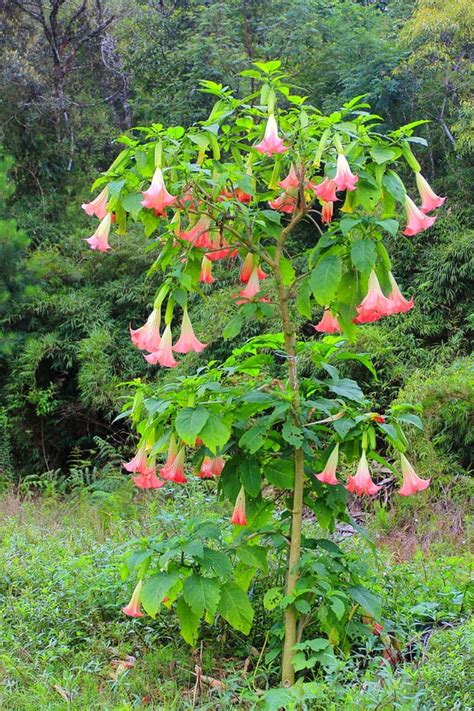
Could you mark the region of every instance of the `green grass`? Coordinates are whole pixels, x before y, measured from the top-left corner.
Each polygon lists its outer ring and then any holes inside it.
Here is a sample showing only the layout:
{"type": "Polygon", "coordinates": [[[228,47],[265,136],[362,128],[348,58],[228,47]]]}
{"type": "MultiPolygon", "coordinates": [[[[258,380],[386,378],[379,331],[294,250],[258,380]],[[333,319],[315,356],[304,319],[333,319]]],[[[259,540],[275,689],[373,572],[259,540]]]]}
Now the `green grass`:
{"type": "Polygon", "coordinates": [[[13,496],[0,501],[0,708],[9,711],[30,711],[64,709],[71,698],[71,708],[122,711],[134,709],[193,709],[194,671],[197,662],[208,677],[220,679],[226,688],[214,689],[204,682],[194,708],[211,709],[291,708],[330,709],[469,709],[468,672],[474,632],[467,619],[469,608],[469,556],[463,551],[432,555],[418,554],[408,561],[397,564],[386,551],[379,558],[377,581],[385,603],[385,625],[404,651],[404,661],[393,670],[374,647],[358,650],[329,676],[296,688],[301,701],[279,699],[278,692],[264,693],[274,676],[263,664],[255,674],[255,653],[243,637],[235,636],[223,625],[206,628],[201,649],[192,650],[180,638],[173,614],[168,612],[151,619],[130,620],[120,613],[134,583],[121,578],[127,542],[161,528],[178,526],[183,517],[215,508],[212,497],[204,488],[198,493],[187,488],[175,500],[159,495],[135,501],[128,494],[93,505],[87,496],[65,501],[52,497],[22,503],[13,496]],[[120,671],[120,662],[132,662],[130,669],[120,671]],[[243,670],[247,654],[251,657],[248,674],[243,670]],[[435,629],[426,647],[427,630],[435,629]]]}

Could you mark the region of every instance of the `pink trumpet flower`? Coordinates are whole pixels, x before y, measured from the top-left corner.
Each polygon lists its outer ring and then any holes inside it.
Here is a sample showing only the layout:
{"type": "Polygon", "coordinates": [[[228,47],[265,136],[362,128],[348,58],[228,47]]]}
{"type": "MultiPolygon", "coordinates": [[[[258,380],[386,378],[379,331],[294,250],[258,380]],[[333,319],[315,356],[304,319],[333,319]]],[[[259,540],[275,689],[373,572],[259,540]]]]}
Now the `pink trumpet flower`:
{"type": "Polygon", "coordinates": [[[212,275],[212,262],[205,256],[204,256],[201,263],[201,270],[199,278],[199,283],[205,283],[210,284],[215,282],[215,278],[212,275]]]}
{"type": "Polygon", "coordinates": [[[391,272],[389,272],[389,278],[391,286],[391,291],[388,297],[392,304],[391,309],[391,314],[403,313],[409,311],[414,305],[414,299],[413,295],[409,301],[404,298],[391,272]]]}
{"type": "Polygon", "coordinates": [[[336,317],[334,317],[329,309],[325,309],[322,317],[319,323],[314,327],[316,331],[329,334],[334,333],[342,333],[342,329],[336,317]]]}
{"type": "Polygon", "coordinates": [[[199,471],[197,475],[200,478],[204,479],[218,477],[221,473],[225,465],[225,461],[223,457],[217,457],[213,458],[205,455],[199,471]]]}
{"type": "Polygon", "coordinates": [[[274,114],[271,114],[268,119],[266,126],[263,140],[259,144],[255,145],[255,149],[264,155],[271,156],[276,153],[282,153],[288,150],[283,141],[278,135],[278,126],[274,114]]]}
{"type": "MultiPolygon", "coordinates": [[[[253,270],[255,266],[255,255],[249,252],[246,257],[243,264],[240,274],[240,281],[243,283],[247,283],[252,275],[253,270]]],[[[261,268],[257,266],[257,272],[259,280],[265,279],[267,275],[261,268]]]]}
{"type": "Polygon", "coordinates": [[[250,203],[252,199],[252,195],[244,192],[241,188],[237,188],[232,190],[223,190],[220,194],[218,200],[221,201],[224,199],[236,199],[240,202],[244,204],[250,203]]]}
{"type": "Polygon", "coordinates": [[[107,213],[108,191],[108,187],[105,187],[101,192],[95,199],[88,203],[83,203],[81,206],[84,211],[90,216],[95,215],[100,221],[105,217],[107,213]]]}
{"type": "Polygon", "coordinates": [[[253,300],[260,290],[259,282],[258,269],[257,267],[254,267],[252,271],[251,275],[247,283],[246,287],[239,292],[241,297],[244,297],[240,300],[236,302],[239,304],[248,301],[253,300]]]}
{"type": "Polygon", "coordinates": [[[230,257],[234,255],[236,251],[230,248],[228,242],[221,235],[218,231],[214,231],[213,236],[208,246],[212,251],[206,252],[206,257],[211,261],[216,261],[230,257]]]}
{"type": "Polygon", "coordinates": [[[336,174],[334,178],[334,181],[338,190],[342,190],[353,191],[358,180],[358,176],[352,174],[349,164],[344,154],[339,153],[337,159],[337,167],[336,174]]]}
{"type": "Polygon", "coordinates": [[[123,463],[123,467],[129,472],[138,473],[147,476],[154,472],[154,468],[147,465],[147,461],[146,444],[142,443],[138,449],[135,455],[130,462],[123,463]]]}
{"type": "Polygon", "coordinates": [[[237,497],[231,519],[231,524],[243,526],[247,525],[246,512],[246,502],[245,491],[242,486],[237,497]]]}
{"type": "Polygon", "coordinates": [[[431,187],[424,177],[418,172],[415,174],[418,191],[422,200],[422,204],[419,210],[424,213],[429,212],[443,205],[446,200],[446,197],[441,197],[435,194],[431,187]]]}
{"type": "Polygon", "coordinates": [[[164,467],[158,472],[163,479],[177,483],[186,483],[187,479],[184,473],[184,465],[185,451],[184,447],[181,447],[174,458],[171,464],[165,463],[164,467]]]}
{"type": "Polygon", "coordinates": [[[165,186],[162,172],[160,168],[156,168],[152,180],[149,190],[143,192],[144,200],[140,203],[146,208],[150,208],[154,209],[157,215],[164,215],[167,207],[171,206],[177,201],[177,197],[169,194],[165,186]]]}
{"type": "Polygon", "coordinates": [[[154,352],[158,349],[160,342],[160,333],[161,311],[154,308],[143,326],[137,329],[130,329],[131,341],[138,349],[150,352],[154,352]]]}
{"type": "Polygon", "coordinates": [[[187,231],[180,232],[180,237],[185,240],[193,244],[194,247],[199,248],[208,248],[213,246],[210,239],[209,230],[211,219],[206,215],[202,215],[196,224],[187,231]]]}
{"type": "Polygon", "coordinates": [[[371,495],[375,494],[382,488],[374,483],[371,478],[365,451],[363,451],[355,476],[350,476],[347,483],[346,488],[349,491],[360,495],[364,494],[371,495]]]}
{"type": "Polygon", "coordinates": [[[109,237],[112,218],[111,213],[107,213],[101,221],[94,234],[91,237],[84,239],[89,245],[92,250],[96,250],[102,252],[106,252],[111,248],[108,242],[108,237],[109,237]]]}
{"type": "Polygon", "coordinates": [[[146,361],[151,364],[154,365],[158,364],[163,367],[176,367],[178,364],[173,355],[172,348],[172,337],[171,326],[169,323],[165,329],[162,336],[157,350],[149,354],[144,356],[146,361]]]}
{"type": "Polygon", "coordinates": [[[317,479],[322,482],[331,485],[335,485],[340,484],[335,475],[338,462],[338,458],[339,450],[338,444],[337,443],[332,451],[323,470],[320,474],[316,475],[317,479]]]}
{"type": "Polygon", "coordinates": [[[150,472],[145,474],[141,474],[137,477],[133,477],[132,479],[134,483],[138,488],[145,489],[156,489],[160,488],[164,486],[165,482],[158,478],[155,473],[152,467],[150,472]]]}
{"type": "Polygon", "coordinates": [[[202,343],[196,338],[188,313],[187,308],[184,308],[180,337],[173,347],[172,347],[175,352],[182,354],[186,354],[192,351],[196,352],[200,352],[205,349],[206,345],[202,343]]]}
{"type": "Polygon", "coordinates": [[[284,192],[279,196],[275,199],[269,202],[269,206],[274,210],[289,214],[293,212],[296,207],[297,203],[297,196],[284,192]]]}
{"type": "Polygon", "coordinates": [[[336,185],[335,181],[325,178],[321,183],[317,185],[311,184],[311,188],[312,188],[316,196],[325,202],[333,202],[338,200],[336,193],[336,185]]]}
{"type": "Polygon", "coordinates": [[[392,312],[393,304],[391,300],[384,296],[375,272],[373,270],[369,277],[368,293],[357,308],[357,317],[352,320],[358,324],[373,322],[378,320],[384,316],[390,315],[392,312]]]}
{"type": "Polygon", "coordinates": [[[405,200],[405,209],[407,217],[407,224],[403,233],[408,236],[413,236],[431,227],[436,222],[436,217],[431,217],[423,213],[415,204],[407,194],[405,200]]]}
{"type": "Polygon", "coordinates": [[[141,592],[143,584],[142,580],[140,579],[137,584],[134,590],[131,598],[128,604],[122,610],[123,613],[128,616],[138,618],[144,616],[141,610],[141,606],[140,602],[141,592]]]}
{"type": "Polygon", "coordinates": [[[297,188],[300,186],[300,179],[296,172],[293,163],[290,168],[289,172],[286,178],[279,182],[278,185],[285,190],[297,188]]]}
{"type": "Polygon", "coordinates": [[[429,486],[431,480],[429,479],[425,480],[418,477],[412,466],[403,454],[401,454],[401,466],[403,477],[403,483],[398,493],[403,496],[409,496],[425,489],[429,486]]]}
{"type": "Polygon", "coordinates": [[[331,222],[333,217],[333,201],[326,201],[328,202],[323,202],[321,216],[321,220],[323,224],[327,224],[331,222]]]}

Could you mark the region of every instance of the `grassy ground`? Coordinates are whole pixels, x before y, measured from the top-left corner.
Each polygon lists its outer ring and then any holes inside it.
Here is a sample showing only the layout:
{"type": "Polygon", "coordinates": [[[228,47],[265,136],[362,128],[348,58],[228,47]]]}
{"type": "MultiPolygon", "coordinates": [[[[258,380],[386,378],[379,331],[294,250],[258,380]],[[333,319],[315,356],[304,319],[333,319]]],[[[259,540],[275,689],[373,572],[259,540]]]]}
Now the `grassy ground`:
{"type": "MultiPolygon", "coordinates": [[[[362,650],[332,673],[331,677],[299,685],[291,698],[285,691],[265,692],[273,673],[263,666],[255,673],[256,651],[240,637],[226,638],[225,627],[213,628],[197,651],[189,648],[181,639],[171,615],[131,620],[119,611],[130,595],[131,583],[121,578],[126,542],[166,523],[168,513],[177,515],[171,500],[163,506],[156,498],[137,504],[128,499],[99,505],[79,496],[66,502],[51,496],[27,503],[6,495],[0,505],[0,708],[9,711],[51,710],[68,708],[125,711],[133,709],[279,709],[470,709],[473,690],[469,688],[469,670],[473,665],[474,629],[468,618],[469,559],[464,541],[436,544],[431,554],[415,550],[407,561],[399,554],[400,540],[393,552],[384,537],[384,549],[376,565],[387,618],[391,620],[401,649],[400,660],[394,667],[379,655],[365,655],[362,650]],[[208,679],[195,689],[195,664],[208,679]]],[[[178,503],[178,517],[193,507],[211,506],[204,496],[199,500],[184,499],[178,503]]],[[[359,546],[354,538],[349,545],[359,546]]]]}

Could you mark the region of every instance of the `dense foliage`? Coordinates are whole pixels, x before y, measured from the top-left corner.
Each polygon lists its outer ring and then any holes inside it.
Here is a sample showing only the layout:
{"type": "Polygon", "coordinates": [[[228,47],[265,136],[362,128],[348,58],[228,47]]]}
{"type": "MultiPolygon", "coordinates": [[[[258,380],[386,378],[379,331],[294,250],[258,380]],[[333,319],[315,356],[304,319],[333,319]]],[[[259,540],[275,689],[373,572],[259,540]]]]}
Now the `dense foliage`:
{"type": "MultiPolygon", "coordinates": [[[[354,95],[367,92],[374,109],[387,117],[389,127],[415,117],[431,121],[417,131],[430,139],[430,148],[416,151],[427,177],[436,175],[435,188],[451,197],[447,213],[430,232],[398,244],[395,270],[400,282],[415,285],[418,306],[397,325],[368,327],[354,348],[373,353],[380,381],[366,383],[383,406],[420,367],[425,370],[467,353],[473,288],[469,190],[471,172],[472,118],[468,79],[468,61],[472,40],[471,3],[461,0],[456,3],[391,1],[387,3],[325,2],[302,0],[298,3],[252,2],[155,2],[86,4],[37,0],[30,2],[6,2],[1,22],[2,42],[1,141],[8,156],[9,182],[17,187],[3,207],[2,235],[10,280],[16,284],[9,298],[8,316],[2,306],[2,328],[8,335],[3,351],[2,412],[10,424],[2,445],[5,461],[13,462],[15,475],[60,468],[66,471],[72,450],[77,446],[88,456],[96,433],[125,441],[122,425],[111,425],[112,414],[120,408],[118,381],[148,371],[126,340],[125,325],[139,323],[146,314],[152,294],[141,281],[142,268],[153,259],[133,249],[133,234],[124,238],[105,268],[84,252],[81,238],[89,235],[79,208],[90,166],[107,165],[115,150],[108,137],[142,121],[165,121],[186,124],[202,118],[210,107],[210,96],[194,90],[198,79],[206,77],[244,91],[252,90],[252,79],[237,76],[250,60],[277,55],[314,104],[327,112],[354,95]],[[47,9],[57,9],[57,34],[63,38],[60,86],[48,26],[51,16],[47,9]],[[26,467],[23,452],[26,445],[30,453],[26,467]]],[[[217,333],[214,307],[192,315],[204,332],[217,333]]],[[[226,348],[217,342],[214,347],[223,355],[226,348]]]]}

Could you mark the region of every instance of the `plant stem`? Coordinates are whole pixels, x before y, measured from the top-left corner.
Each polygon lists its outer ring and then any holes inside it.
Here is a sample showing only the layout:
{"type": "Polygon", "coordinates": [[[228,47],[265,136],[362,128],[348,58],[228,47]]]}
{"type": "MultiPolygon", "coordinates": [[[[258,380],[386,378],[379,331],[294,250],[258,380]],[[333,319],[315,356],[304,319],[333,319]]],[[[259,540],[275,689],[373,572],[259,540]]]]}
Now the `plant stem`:
{"type": "MultiPolygon", "coordinates": [[[[299,424],[300,399],[296,357],[296,331],[288,307],[288,290],[284,285],[279,264],[279,256],[283,247],[284,237],[279,243],[273,269],[277,287],[279,305],[286,351],[288,360],[289,383],[292,393],[292,407],[295,424],[299,424]]],[[[293,499],[291,532],[286,587],[286,595],[292,595],[298,578],[298,565],[300,557],[304,482],[304,454],[302,448],[294,448],[295,479],[293,499]]],[[[285,632],[282,661],[282,683],[291,686],[294,682],[294,670],[292,662],[293,652],[293,647],[297,640],[297,612],[294,605],[289,605],[285,612],[285,632]]]]}

